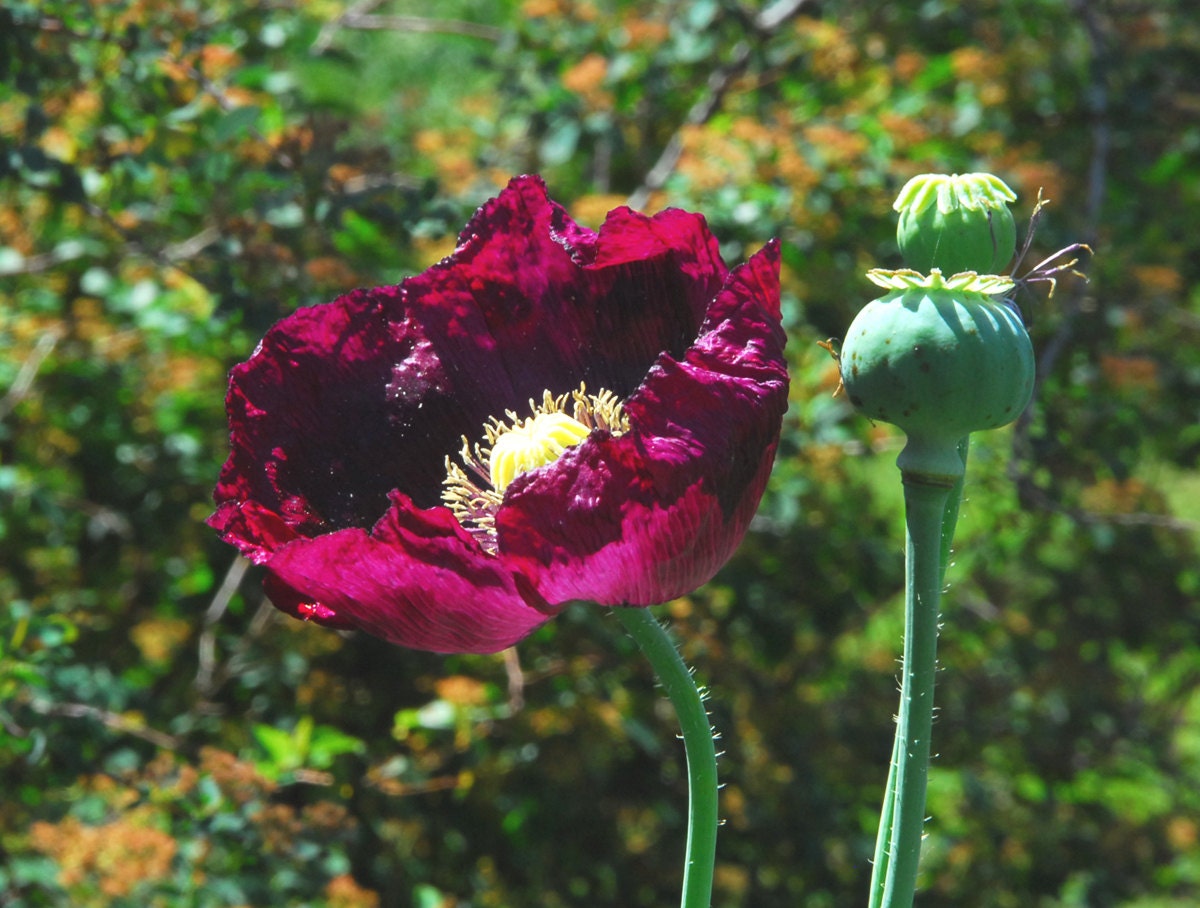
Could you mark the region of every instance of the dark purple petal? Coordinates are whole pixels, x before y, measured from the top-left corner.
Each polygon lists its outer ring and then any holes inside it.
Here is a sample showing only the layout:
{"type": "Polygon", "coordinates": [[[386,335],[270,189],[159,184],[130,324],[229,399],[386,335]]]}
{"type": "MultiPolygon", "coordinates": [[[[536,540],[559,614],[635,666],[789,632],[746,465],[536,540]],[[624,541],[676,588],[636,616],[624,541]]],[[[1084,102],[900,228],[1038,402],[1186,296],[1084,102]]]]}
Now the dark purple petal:
{"type": "Polygon", "coordinates": [[[401,485],[436,490],[421,502],[426,506],[438,503],[437,489],[444,474],[444,455],[454,448],[468,425],[447,415],[458,414],[449,379],[418,325],[403,316],[399,287],[354,292],[329,304],[299,310],[270,330],[251,359],[233,369],[227,401],[231,427],[231,452],[214,495],[218,502],[253,500],[274,511],[300,534],[308,536],[348,527],[372,525],[387,508],[387,492],[401,485]]]}
{"type": "Polygon", "coordinates": [[[496,518],[502,554],[527,574],[550,603],[586,598],[604,605],[648,605],[686,593],[712,577],[740,541],[759,502],[772,464],[787,400],[788,379],[782,355],[784,337],[779,321],[778,246],[772,243],[735,272],[713,303],[700,336],[679,362],[664,355],[626,406],[633,430],[618,438],[594,436],[550,466],[514,481],[496,518]]]}

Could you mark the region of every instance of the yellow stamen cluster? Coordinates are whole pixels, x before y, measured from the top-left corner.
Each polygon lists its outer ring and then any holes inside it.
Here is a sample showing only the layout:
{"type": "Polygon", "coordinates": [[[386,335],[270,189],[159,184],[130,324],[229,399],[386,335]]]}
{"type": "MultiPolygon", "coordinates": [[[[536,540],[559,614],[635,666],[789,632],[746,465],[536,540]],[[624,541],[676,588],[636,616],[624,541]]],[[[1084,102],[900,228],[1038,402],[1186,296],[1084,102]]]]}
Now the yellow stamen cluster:
{"type": "Polygon", "coordinates": [[[582,442],[590,433],[590,429],[581,422],[561,412],[539,414],[514,425],[494,440],[490,457],[490,475],[492,487],[498,492],[503,492],[520,473],[554,462],[566,449],[582,442]]]}
{"type": "Polygon", "coordinates": [[[477,535],[486,548],[494,549],[494,516],[508,486],[522,473],[554,462],[568,449],[584,441],[595,428],[617,435],[629,430],[628,420],[616,395],[606,390],[591,396],[582,383],[578,390],[555,397],[545,390],[541,404],[529,400],[531,416],[521,419],[513,410],[505,411],[506,421],[494,417],[483,427],[486,443],[472,445],[465,436],[460,454],[464,467],[446,458],[446,475],[442,497],[465,528],[477,535]]]}

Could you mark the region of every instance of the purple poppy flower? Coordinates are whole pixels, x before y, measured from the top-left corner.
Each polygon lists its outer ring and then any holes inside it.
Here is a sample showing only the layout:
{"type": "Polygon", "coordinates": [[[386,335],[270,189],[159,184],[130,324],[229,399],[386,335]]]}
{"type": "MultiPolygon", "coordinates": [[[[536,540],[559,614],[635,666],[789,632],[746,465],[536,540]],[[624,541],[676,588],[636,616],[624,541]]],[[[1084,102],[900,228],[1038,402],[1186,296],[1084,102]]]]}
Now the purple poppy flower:
{"type": "Polygon", "coordinates": [[[701,215],[671,209],[649,218],[625,208],[614,210],[597,233],[575,224],[535,177],[521,177],[475,213],[451,257],[399,285],[354,291],[330,303],[299,310],[272,328],[249,360],[233,369],[227,398],[232,448],[214,495],[218,508],[208,523],[266,572],[265,589],[274,605],[292,615],[336,628],[357,628],[402,646],[441,652],[492,652],[511,646],[577,599],[608,606],[647,606],[684,594],[711,578],[738,545],[762,495],[778,442],[788,386],[779,303],[779,246],[773,242],[730,273],[701,215]]]}

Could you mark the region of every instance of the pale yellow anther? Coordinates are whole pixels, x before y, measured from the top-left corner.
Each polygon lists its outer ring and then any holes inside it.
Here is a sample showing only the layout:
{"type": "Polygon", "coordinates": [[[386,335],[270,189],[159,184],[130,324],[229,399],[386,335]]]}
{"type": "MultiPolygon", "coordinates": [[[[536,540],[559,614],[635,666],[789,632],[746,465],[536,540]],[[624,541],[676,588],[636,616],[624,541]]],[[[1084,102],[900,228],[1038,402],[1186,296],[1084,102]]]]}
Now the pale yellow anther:
{"type": "Polygon", "coordinates": [[[577,390],[556,396],[545,390],[541,402],[529,400],[530,416],[522,420],[514,410],[504,411],[505,420],[493,416],[483,427],[484,440],[473,444],[464,436],[460,454],[462,467],[446,458],[447,473],[441,498],[467,531],[472,533],[486,551],[494,554],[498,549],[495,527],[495,515],[504,502],[505,490],[521,473],[553,463],[568,449],[585,441],[594,430],[617,437],[630,430],[629,420],[624,413],[622,401],[611,391],[603,390],[592,396],[582,384],[577,390]]]}
{"type": "Polygon", "coordinates": [[[550,464],[559,458],[567,449],[584,441],[591,430],[581,422],[561,412],[539,413],[499,434],[492,445],[490,460],[490,476],[492,487],[501,494],[517,476],[532,469],[550,464]]]}

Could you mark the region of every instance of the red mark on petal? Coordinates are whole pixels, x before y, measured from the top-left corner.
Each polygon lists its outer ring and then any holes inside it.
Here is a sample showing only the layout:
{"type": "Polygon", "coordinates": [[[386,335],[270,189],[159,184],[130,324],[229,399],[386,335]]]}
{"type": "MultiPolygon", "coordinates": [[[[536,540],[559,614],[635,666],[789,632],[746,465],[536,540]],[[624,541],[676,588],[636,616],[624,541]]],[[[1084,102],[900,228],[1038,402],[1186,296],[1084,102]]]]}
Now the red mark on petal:
{"type": "Polygon", "coordinates": [[[314,619],[330,619],[334,617],[335,612],[322,604],[314,602],[303,602],[296,606],[298,617],[306,621],[314,619]]]}

